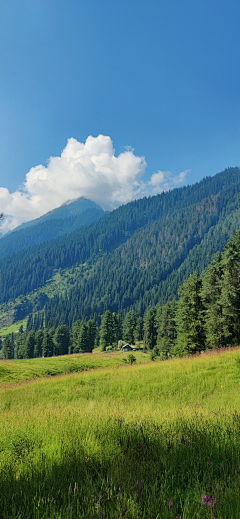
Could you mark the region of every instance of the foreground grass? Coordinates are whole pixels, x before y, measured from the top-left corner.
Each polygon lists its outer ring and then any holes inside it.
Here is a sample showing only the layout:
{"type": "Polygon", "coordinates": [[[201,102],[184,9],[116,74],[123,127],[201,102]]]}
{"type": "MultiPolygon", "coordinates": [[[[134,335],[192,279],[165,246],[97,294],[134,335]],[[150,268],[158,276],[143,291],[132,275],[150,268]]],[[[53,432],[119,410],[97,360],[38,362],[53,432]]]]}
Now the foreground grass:
{"type": "Polygon", "coordinates": [[[195,359],[185,359],[88,372],[37,381],[32,384],[1,388],[0,397],[1,414],[0,433],[1,492],[0,497],[1,516],[5,519],[22,518],[94,518],[161,519],[174,518],[189,519],[196,518],[237,519],[240,515],[240,366],[237,351],[210,356],[203,355],[195,359]]]}
{"type": "MultiPolygon", "coordinates": [[[[93,369],[108,368],[115,368],[124,364],[124,358],[127,359],[127,354],[118,353],[112,354],[105,354],[98,352],[91,354],[82,354],[68,355],[57,357],[42,358],[21,360],[12,360],[0,361],[0,386],[7,383],[21,382],[49,376],[85,371],[93,369]]],[[[134,352],[138,363],[143,363],[151,361],[149,355],[141,352],[134,352]]]]}

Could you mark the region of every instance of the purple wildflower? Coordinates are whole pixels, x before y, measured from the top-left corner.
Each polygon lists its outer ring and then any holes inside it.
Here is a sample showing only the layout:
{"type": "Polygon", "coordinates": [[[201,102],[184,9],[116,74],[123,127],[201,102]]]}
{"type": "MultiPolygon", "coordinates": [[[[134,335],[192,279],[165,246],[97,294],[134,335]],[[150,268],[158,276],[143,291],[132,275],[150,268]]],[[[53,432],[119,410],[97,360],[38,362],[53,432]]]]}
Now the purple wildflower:
{"type": "Polygon", "coordinates": [[[205,505],[210,506],[208,507],[212,509],[216,503],[217,502],[215,497],[211,497],[208,495],[204,495],[202,499],[202,504],[205,505]]]}
{"type": "Polygon", "coordinates": [[[207,465],[210,466],[211,464],[211,462],[209,461],[207,461],[207,465]]]}
{"type": "Polygon", "coordinates": [[[170,501],[169,503],[169,507],[172,507],[173,505],[173,501],[170,501]]]}
{"type": "Polygon", "coordinates": [[[204,495],[202,499],[202,504],[205,505],[207,504],[210,498],[210,496],[206,495],[204,495]]]}

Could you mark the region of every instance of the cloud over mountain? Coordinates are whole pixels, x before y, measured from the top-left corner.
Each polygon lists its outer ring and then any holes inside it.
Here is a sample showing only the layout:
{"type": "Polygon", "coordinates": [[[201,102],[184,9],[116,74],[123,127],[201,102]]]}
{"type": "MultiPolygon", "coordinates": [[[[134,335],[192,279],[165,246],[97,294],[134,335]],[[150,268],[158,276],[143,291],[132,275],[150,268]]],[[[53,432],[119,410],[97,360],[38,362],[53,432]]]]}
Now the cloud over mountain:
{"type": "Polygon", "coordinates": [[[149,181],[144,181],[147,165],[144,157],[135,156],[133,149],[126,147],[125,151],[116,156],[112,141],[109,136],[100,135],[96,137],[89,136],[84,143],[79,142],[74,138],[70,138],[60,157],[51,157],[46,166],[41,165],[31,168],[27,175],[22,187],[10,194],[7,188],[0,188],[0,210],[5,216],[0,230],[4,232],[14,228],[22,222],[34,219],[59,206],[67,200],[83,196],[92,200],[105,209],[110,210],[130,201],[147,195],[159,193],[169,189],[184,181],[188,170],[175,177],[169,172],[161,171],[154,173],[149,181]]]}

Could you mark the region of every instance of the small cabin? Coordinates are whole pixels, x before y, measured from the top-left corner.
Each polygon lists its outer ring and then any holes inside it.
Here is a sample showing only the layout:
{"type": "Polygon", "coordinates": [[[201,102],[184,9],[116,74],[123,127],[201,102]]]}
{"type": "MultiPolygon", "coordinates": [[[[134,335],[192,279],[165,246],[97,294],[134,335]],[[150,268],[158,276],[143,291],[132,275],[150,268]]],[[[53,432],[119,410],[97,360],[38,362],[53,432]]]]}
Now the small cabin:
{"type": "Polygon", "coordinates": [[[125,344],[122,348],[122,352],[127,353],[125,352],[130,352],[135,351],[135,350],[134,346],[129,344],[128,342],[127,344],[125,344]]]}

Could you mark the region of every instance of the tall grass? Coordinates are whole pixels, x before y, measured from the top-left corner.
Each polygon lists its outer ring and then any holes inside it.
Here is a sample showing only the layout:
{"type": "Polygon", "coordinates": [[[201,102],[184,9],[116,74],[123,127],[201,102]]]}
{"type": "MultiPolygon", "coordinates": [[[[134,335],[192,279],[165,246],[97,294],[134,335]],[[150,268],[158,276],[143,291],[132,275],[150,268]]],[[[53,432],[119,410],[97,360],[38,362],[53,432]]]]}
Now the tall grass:
{"type": "Polygon", "coordinates": [[[203,355],[195,359],[184,359],[88,372],[37,381],[31,384],[2,387],[0,395],[0,409],[1,413],[0,434],[1,491],[0,496],[1,517],[5,519],[22,518],[99,518],[158,519],[173,518],[189,519],[196,518],[237,519],[240,515],[239,475],[240,471],[240,367],[238,353],[234,351],[210,356],[203,355]]]}

